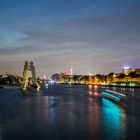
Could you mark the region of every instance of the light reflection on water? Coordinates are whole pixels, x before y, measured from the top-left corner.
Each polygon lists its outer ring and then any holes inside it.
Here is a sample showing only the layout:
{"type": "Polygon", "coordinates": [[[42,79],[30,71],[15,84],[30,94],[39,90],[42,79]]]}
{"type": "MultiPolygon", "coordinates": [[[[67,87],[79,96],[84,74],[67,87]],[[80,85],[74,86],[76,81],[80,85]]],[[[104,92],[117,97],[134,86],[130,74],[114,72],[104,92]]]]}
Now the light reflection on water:
{"type": "Polygon", "coordinates": [[[93,96],[98,96],[99,95],[98,90],[98,86],[96,85],[92,86],[94,85],[88,85],[88,93],[90,96],[95,95],[93,96]]]}
{"type": "Polygon", "coordinates": [[[114,104],[112,102],[108,100],[103,98],[102,101],[102,121],[103,131],[102,135],[103,133],[103,138],[107,139],[110,134],[111,139],[116,140],[120,139],[121,133],[121,114],[120,116],[121,112],[120,109],[114,104]]]}
{"type": "MultiPolygon", "coordinates": [[[[4,91],[0,94],[0,131],[0,138],[3,140],[8,140],[12,137],[14,140],[31,139],[36,138],[44,140],[48,139],[52,140],[65,139],[73,139],[88,140],[97,139],[118,140],[123,138],[127,140],[128,139],[124,137],[130,133],[125,132],[131,132],[131,126],[133,126],[133,132],[135,135],[135,129],[139,128],[138,121],[132,113],[136,113],[136,107],[135,100],[131,100],[134,105],[126,110],[122,107],[115,104],[115,103],[103,98],[99,98],[101,93],[105,88],[95,87],[91,85],[89,86],[57,85],[42,89],[39,93],[28,92],[28,94],[21,94],[18,92],[14,93],[13,91],[9,90],[4,91]],[[133,111],[126,114],[129,109],[133,111]],[[5,121],[1,121],[3,119],[5,121]]],[[[127,91],[126,96],[130,95],[135,92],[134,90],[124,89],[127,91]]],[[[113,90],[125,92],[120,89],[121,88],[116,88],[113,90]]],[[[137,93],[137,97],[139,97],[137,93]]]]}
{"type": "MultiPolygon", "coordinates": [[[[49,111],[50,117],[49,116],[51,125],[54,129],[56,126],[56,112],[54,107],[50,107],[49,111]]],[[[50,96],[49,101],[50,106],[53,106],[55,104],[55,100],[53,96],[50,96]]]]}
{"type": "MultiPolygon", "coordinates": [[[[94,125],[92,128],[91,136],[94,136],[94,138],[99,139],[105,139],[110,140],[108,139],[118,140],[124,138],[125,133],[124,135],[123,133],[125,132],[126,126],[126,115],[124,109],[119,107],[119,106],[107,99],[103,98],[100,100],[101,106],[101,111],[99,108],[100,104],[97,104],[97,102],[94,103],[94,105],[96,108],[96,110],[92,111],[94,115],[93,114],[95,123],[93,123],[93,118],[89,118],[90,124],[95,124],[94,125]]],[[[91,86],[87,86],[89,87],[89,95],[92,96],[90,95],[98,96],[100,94],[98,90],[98,88],[94,88],[94,86],[92,90],[91,86]]],[[[93,99],[88,100],[91,102],[94,102],[93,99]]],[[[116,90],[115,86],[113,89],[114,90],[116,90]]],[[[90,106],[89,108],[91,108],[90,106]]]]}

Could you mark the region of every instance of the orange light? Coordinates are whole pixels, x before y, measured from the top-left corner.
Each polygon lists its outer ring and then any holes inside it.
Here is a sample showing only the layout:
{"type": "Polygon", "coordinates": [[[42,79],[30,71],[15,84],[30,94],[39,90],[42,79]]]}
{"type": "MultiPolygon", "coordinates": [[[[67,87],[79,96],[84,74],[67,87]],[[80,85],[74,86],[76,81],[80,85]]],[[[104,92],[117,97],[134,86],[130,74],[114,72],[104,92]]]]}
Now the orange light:
{"type": "Polygon", "coordinates": [[[98,92],[94,92],[94,95],[97,96],[98,96],[98,92]]]}
{"type": "Polygon", "coordinates": [[[89,91],[89,95],[92,95],[92,91],[89,91]]]}
{"type": "Polygon", "coordinates": [[[92,85],[88,85],[89,89],[93,88],[92,87],[92,85]]]}
{"type": "Polygon", "coordinates": [[[99,86],[95,85],[94,84],[94,88],[97,88],[99,86]]]}

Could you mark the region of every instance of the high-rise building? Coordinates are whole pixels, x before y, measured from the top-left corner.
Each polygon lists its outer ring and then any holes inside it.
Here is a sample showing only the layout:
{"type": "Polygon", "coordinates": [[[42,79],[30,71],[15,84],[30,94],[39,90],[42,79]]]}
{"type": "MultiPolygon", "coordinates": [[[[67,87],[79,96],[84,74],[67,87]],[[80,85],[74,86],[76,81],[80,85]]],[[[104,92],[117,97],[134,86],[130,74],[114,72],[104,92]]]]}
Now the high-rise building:
{"type": "Polygon", "coordinates": [[[127,75],[131,72],[135,71],[135,70],[129,67],[125,67],[123,68],[123,72],[126,76],[127,75]]]}

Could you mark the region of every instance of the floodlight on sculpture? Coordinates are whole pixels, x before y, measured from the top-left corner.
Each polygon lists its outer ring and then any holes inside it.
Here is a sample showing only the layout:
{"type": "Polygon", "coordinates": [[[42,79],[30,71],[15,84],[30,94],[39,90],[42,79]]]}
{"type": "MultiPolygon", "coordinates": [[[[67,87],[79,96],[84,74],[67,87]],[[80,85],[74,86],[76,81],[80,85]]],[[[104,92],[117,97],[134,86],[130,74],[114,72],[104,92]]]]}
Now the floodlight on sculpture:
{"type": "Polygon", "coordinates": [[[35,68],[32,61],[31,61],[29,66],[27,61],[25,61],[25,64],[23,70],[23,75],[22,80],[23,78],[21,85],[21,89],[25,91],[25,90],[29,89],[31,85],[36,85],[38,91],[40,89],[40,85],[37,79],[36,80],[36,75],[35,68]],[[31,73],[32,76],[29,83],[28,71],[31,71],[31,73]]]}
{"type": "Polygon", "coordinates": [[[29,80],[28,79],[28,72],[29,68],[28,63],[26,60],[25,63],[23,70],[23,75],[22,79],[23,79],[21,87],[22,90],[26,90],[27,89],[29,80]]]}

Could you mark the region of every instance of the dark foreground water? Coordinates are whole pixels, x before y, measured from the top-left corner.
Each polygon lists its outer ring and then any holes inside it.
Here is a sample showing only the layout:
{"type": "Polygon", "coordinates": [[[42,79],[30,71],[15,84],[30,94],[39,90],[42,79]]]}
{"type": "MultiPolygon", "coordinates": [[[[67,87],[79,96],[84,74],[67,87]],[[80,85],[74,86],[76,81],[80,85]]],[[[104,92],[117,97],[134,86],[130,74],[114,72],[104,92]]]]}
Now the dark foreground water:
{"type": "Polygon", "coordinates": [[[27,93],[22,93],[18,87],[5,87],[4,89],[0,89],[0,140],[65,140],[117,140],[125,139],[123,140],[134,139],[132,140],[140,139],[140,89],[120,88],[109,88],[112,90],[121,92],[126,94],[126,99],[123,105],[116,104],[113,102],[100,96],[101,92],[106,90],[107,87],[102,87],[96,88],[91,86],[85,85],[83,86],[79,85],[50,85],[48,88],[42,87],[39,93],[33,89],[27,93]]]}

